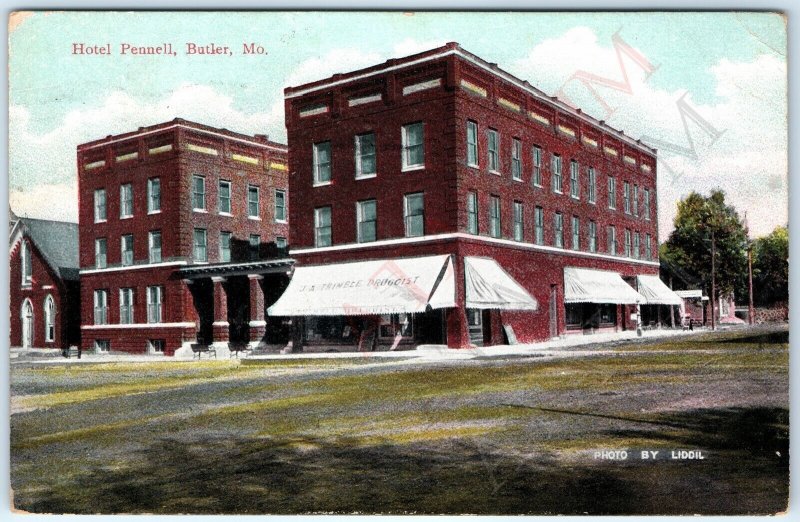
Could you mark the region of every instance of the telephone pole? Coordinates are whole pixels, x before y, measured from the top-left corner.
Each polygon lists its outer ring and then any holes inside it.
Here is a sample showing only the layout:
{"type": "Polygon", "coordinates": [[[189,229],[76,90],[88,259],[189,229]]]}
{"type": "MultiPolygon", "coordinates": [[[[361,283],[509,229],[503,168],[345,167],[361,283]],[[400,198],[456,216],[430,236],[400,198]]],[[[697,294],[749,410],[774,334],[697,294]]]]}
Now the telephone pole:
{"type": "Polygon", "coordinates": [[[710,298],[711,306],[711,329],[716,330],[716,314],[715,310],[716,306],[715,300],[716,296],[715,263],[716,261],[715,238],[715,232],[712,226],[711,233],[712,261],[711,274],[711,294],[710,298]]]}
{"type": "Polygon", "coordinates": [[[749,295],[748,318],[748,323],[753,326],[754,323],[754,316],[753,285],[752,257],[752,243],[748,248],[748,287],[749,295]]]}

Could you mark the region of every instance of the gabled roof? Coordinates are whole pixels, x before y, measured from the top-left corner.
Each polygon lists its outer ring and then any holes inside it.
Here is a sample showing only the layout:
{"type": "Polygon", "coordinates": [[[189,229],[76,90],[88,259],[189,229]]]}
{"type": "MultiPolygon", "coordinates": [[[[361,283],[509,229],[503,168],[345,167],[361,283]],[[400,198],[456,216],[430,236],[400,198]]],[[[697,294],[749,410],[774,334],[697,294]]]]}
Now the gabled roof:
{"type": "Polygon", "coordinates": [[[79,272],[79,249],[78,224],[76,223],[20,217],[12,231],[10,240],[12,244],[16,241],[17,232],[30,238],[53,271],[63,280],[77,280],[79,272]]]}

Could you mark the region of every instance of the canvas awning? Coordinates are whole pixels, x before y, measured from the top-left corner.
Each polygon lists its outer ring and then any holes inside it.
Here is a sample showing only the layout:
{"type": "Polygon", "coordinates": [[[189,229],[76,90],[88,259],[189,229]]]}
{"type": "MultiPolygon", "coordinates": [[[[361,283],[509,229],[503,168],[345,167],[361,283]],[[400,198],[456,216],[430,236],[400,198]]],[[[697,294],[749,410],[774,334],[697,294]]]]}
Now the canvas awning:
{"type": "Polygon", "coordinates": [[[522,310],[538,310],[537,300],[531,296],[529,292],[518,283],[493,259],[467,256],[464,260],[465,272],[465,286],[466,308],[479,309],[522,310]]]}
{"type": "Polygon", "coordinates": [[[679,305],[683,304],[683,299],[674,292],[656,275],[637,275],[638,287],[638,292],[647,300],[642,304],[657,305],[679,305]]]}
{"type": "Polygon", "coordinates": [[[702,290],[675,290],[674,293],[683,299],[699,299],[703,298],[702,290]]]}
{"type": "Polygon", "coordinates": [[[622,304],[633,304],[645,302],[645,298],[623,280],[621,276],[616,272],[600,270],[570,267],[564,267],[564,303],[599,303],[622,304]]]}
{"type": "Polygon", "coordinates": [[[268,314],[274,316],[315,316],[370,315],[425,312],[429,307],[435,309],[455,307],[455,287],[452,260],[448,254],[413,258],[389,259],[297,267],[285,292],[268,310],[268,314]]]}

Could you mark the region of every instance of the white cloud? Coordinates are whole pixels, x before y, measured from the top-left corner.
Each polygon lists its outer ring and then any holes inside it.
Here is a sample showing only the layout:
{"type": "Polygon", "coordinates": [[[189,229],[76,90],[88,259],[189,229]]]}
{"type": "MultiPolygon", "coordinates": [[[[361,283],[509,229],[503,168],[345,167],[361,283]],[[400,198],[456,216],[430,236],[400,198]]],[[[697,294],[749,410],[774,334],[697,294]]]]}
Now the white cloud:
{"type": "Polygon", "coordinates": [[[9,195],[9,202],[10,206],[18,216],[50,219],[60,221],[78,222],[77,202],[78,198],[77,182],[73,180],[72,182],[52,184],[40,184],[24,189],[12,190],[9,195]]]}

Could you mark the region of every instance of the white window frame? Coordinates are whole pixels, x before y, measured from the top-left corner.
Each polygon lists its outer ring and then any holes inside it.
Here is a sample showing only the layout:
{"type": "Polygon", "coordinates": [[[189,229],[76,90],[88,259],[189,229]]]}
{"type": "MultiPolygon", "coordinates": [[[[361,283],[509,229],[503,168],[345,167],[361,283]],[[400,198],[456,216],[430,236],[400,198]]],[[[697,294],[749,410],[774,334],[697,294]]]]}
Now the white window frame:
{"type": "Polygon", "coordinates": [[[120,238],[120,266],[132,266],[134,263],[134,239],[133,234],[123,234],[120,238]],[[128,252],[130,255],[128,260],[126,255],[128,252]],[[126,249],[126,245],[130,247],[130,249],[126,249]]]}
{"type": "Polygon", "coordinates": [[[512,179],[518,181],[522,181],[522,141],[518,138],[512,138],[512,155],[511,159],[512,173],[512,179]]]}
{"type": "Polygon", "coordinates": [[[96,289],[93,294],[94,298],[93,302],[94,304],[94,325],[103,325],[108,324],[108,289],[96,289]]]}
{"type": "Polygon", "coordinates": [[[425,139],[424,124],[421,122],[407,124],[402,126],[401,131],[402,159],[402,171],[423,169],[425,165],[425,139]],[[421,139],[420,143],[409,144],[409,130],[413,128],[419,128],[421,131],[421,139]],[[410,156],[413,148],[420,147],[422,151],[422,160],[418,163],[410,163],[410,156]]]}
{"type": "Polygon", "coordinates": [[[500,158],[499,154],[500,146],[500,138],[499,131],[489,128],[491,129],[487,129],[487,168],[490,173],[500,174],[500,158]]]}
{"type": "Polygon", "coordinates": [[[275,221],[278,223],[286,223],[287,221],[286,190],[275,189],[275,221]],[[282,200],[282,204],[279,204],[279,200],[282,200]]]}
{"type": "Polygon", "coordinates": [[[356,204],[357,228],[357,243],[367,243],[377,241],[377,200],[373,199],[368,200],[358,201],[356,204]],[[364,210],[366,205],[371,204],[374,206],[374,213],[375,217],[372,222],[374,225],[374,237],[370,239],[365,239],[362,228],[362,224],[365,224],[369,222],[364,219],[364,210]]]}
{"type": "Polygon", "coordinates": [[[540,245],[544,245],[544,211],[543,207],[537,206],[534,210],[534,240],[535,244],[540,245]]]}
{"type": "Polygon", "coordinates": [[[467,166],[475,168],[479,168],[479,159],[478,126],[477,122],[468,119],[467,124],[467,166]]]}
{"type": "Polygon", "coordinates": [[[628,181],[624,181],[623,184],[624,211],[624,213],[628,215],[631,214],[631,205],[630,196],[631,198],[630,184],[628,181]]]}
{"type": "Polygon", "coordinates": [[[324,247],[333,245],[332,236],[332,206],[324,206],[322,207],[318,207],[314,209],[315,247],[324,247]],[[329,225],[322,225],[322,217],[324,212],[327,212],[329,225]],[[323,235],[321,231],[327,229],[327,234],[323,235]],[[327,236],[327,241],[323,241],[324,236],[327,236]]]}
{"type": "Polygon", "coordinates": [[[650,234],[646,232],[645,237],[645,259],[649,261],[653,259],[652,250],[652,238],[650,234]]]}
{"type": "Polygon", "coordinates": [[[588,226],[588,251],[592,253],[597,253],[597,224],[594,220],[590,220],[588,226]]]}
{"type": "Polygon", "coordinates": [[[499,196],[491,195],[489,201],[489,233],[490,237],[497,238],[502,237],[501,201],[499,196]]]}
{"type": "Polygon", "coordinates": [[[404,215],[405,237],[421,237],[425,235],[425,207],[424,192],[413,193],[404,195],[404,215]],[[421,215],[422,229],[420,234],[410,234],[410,222],[411,218],[421,215]],[[410,214],[410,203],[412,199],[416,199],[418,197],[422,199],[422,214],[410,214]]]}
{"type": "Polygon", "coordinates": [[[31,247],[27,240],[23,239],[21,242],[20,260],[21,264],[21,283],[22,287],[28,287],[32,285],[32,258],[31,247]]]}
{"type": "Polygon", "coordinates": [[[193,228],[193,260],[197,262],[208,262],[208,233],[206,228],[193,228]],[[202,236],[202,244],[198,243],[198,235],[200,232],[202,236]],[[198,256],[199,248],[203,250],[203,256],[198,256]]]}
{"type": "Polygon", "coordinates": [[[134,309],[135,297],[133,288],[129,287],[119,288],[119,324],[131,324],[135,323],[134,309]],[[126,308],[127,310],[127,321],[126,318],[126,308]]]}
{"type": "Polygon", "coordinates": [[[591,204],[596,204],[596,170],[592,167],[588,167],[588,188],[587,201],[591,204]]]}
{"type": "Polygon", "coordinates": [[[278,236],[277,236],[275,241],[276,247],[280,250],[285,250],[288,245],[286,237],[278,236]]]}
{"type": "Polygon", "coordinates": [[[650,190],[645,188],[643,191],[643,206],[644,218],[647,222],[651,220],[651,215],[650,194],[650,190]]]}
{"type": "Polygon", "coordinates": [[[230,231],[220,231],[219,248],[219,262],[231,262],[231,244],[233,236],[230,231]],[[227,249],[224,248],[224,244],[225,242],[223,238],[227,238],[227,249]],[[227,260],[225,255],[224,255],[227,250],[227,260]]]}
{"type": "Polygon", "coordinates": [[[624,236],[624,257],[630,258],[632,253],[632,237],[630,229],[625,229],[624,236]]]}
{"type": "Polygon", "coordinates": [[[56,315],[55,302],[52,294],[47,294],[43,304],[44,329],[45,335],[45,342],[55,342],[55,317],[56,315]]]}
{"type": "Polygon", "coordinates": [[[107,196],[106,191],[103,187],[102,189],[96,189],[94,192],[94,222],[98,223],[107,222],[107,196]]]}
{"type": "Polygon", "coordinates": [[[635,259],[640,259],[640,254],[641,242],[640,233],[637,231],[633,233],[633,253],[632,257],[635,259]]]}
{"type": "Polygon", "coordinates": [[[607,250],[610,255],[617,255],[618,253],[617,248],[616,227],[613,225],[609,225],[607,229],[607,250]]]}
{"type": "Polygon", "coordinates": [[[332,149],[330,141],[321,141],[323,142],[314,143],[312,147],[312,153],[313,157],[312,161],[313,173],[313,185],[318,186],[329,185],[332,181],[332,149]],[[323,163],[320,160],[320,152],[323,148],[327,148],[327,162],[323,163]],[[321,173],[326,171],[327,179],[322,179],[321,173]],[[324,166],[326,170],[322,170],[324,166]]]}
{"type": "Polygon", "coordinates": [[[247,207],[248,219],[259,220],[260,218],[260,187],[256,185],[249,184],[247,191],[247,207]],[[253,215],[251,205],[254,203],[251,200],[251,195],[254,188],[256,197],[255,201],[256,209],[256,213],[253,215]]]}
{"type": "Polygon", "coordinates": [[[258,234],[250,234],[248,240],[248,244],[249,256],[250,260],[258,260],[260,256],[260,252],[261,236],[258,234]]]}
{"type": "Polygon", "coordinates": [[[532,148],[532,184],[536,187],[542,187],[542,165],[543,151],[541,147],[535,144],[532,148]]]}
{"type": "Polygon", "coordinates": [[[522,201],[513,201],[513,216],[514,230],[513,232],[514,240],[522,242],[524,239],[524,207],[522,201]]]}
{"type": "Polygon", "coordinates": [[[192,180],[192,190],[191,194],[192,198],[192,205],[193,211],[200,212],[207,212],[206,197],[206,181],[205,176],[193,175],[192,180]],[[198,181],[200,180],[201,184],[198,188],[198,181]],[[202,204],[201,206],[197,205],[198,201],[202,204]],[[199,187],[203,191],[198,191],[199,187]]]}
{"type": "Polygon", "coordinates": [[[95,268],[106,268],[108,265],[108,243],[107,238],[95,238],[95,268]],[[103,245],[102,262],[101,264],[100,260],[100,245],[103,245]]]}
{"type": "Polygon", "coordinates": [[[635,217],[639,217],[638,195],[639,189],[638,185],[633,184],[632,201],[632,212],[635,217]]]}
{"type": "Polygon", "coordinates": [[[572,250],[579,251],[580,249],[580,220],[578,216],[573,215],[571,219],[571,234],[572,238],[571,245],[572,250]]]}
{"type": "Polygon", "coordinates": [[[162,286],[156,286],[147,286],[147,322],[150,324],[157,324],[163,321],[164,290],[162,286]]]}
{"type": "Polygon", "coordinates": [[[355,171],[355,178],[360,179],[373,178],[377,176],[377,155],[376,136],[374,132],[368,132],[366,133],[359,134],[354,137],[355,171]],[[364,147],[363,140],[368,137],[372,137],[372,153],[364,153],[363,149],[364,147]],[[364,169],[364,159],[372,157],[373,163],[373,168],[371,172],[366,172],[364,169]]]}
{"type": "Polygon", "coordinates": [[[554,240],[553,242],[555,247],[560,248],[564,248],[563,233],[563,214],[560,212],[556,212],[554,215],[554,240]]]}
{"type": "Polygon", "coordinates": [[[571,160],[570,165],[570,194],[573,199],[580,200],[580,177],[579,179],[580,168],[579,164],[577,160],[571,160]]]}
{"type": "Polygon", "coordinates": [[[162,234],[160,230],[155,230],[153,231],[149,231],[148,236],[148,263],[160,263],[162,260],[162,234]],[[154,241],[155,237],[158,237],[158,248],[155,247],[154,241]],[[158,252],[158,257],[154,256],[154,252],[158,252]]]}
{"type": "Polygon", "coordinates": [[[232,215],[232,201],[233,197],[232,184],[231,180],[224,180],[220,179],[218,182],[218,187],[217,210],[220,215],[232,215]],[[223,198],[223,186],[227,186],[227,196],[223,198]],[[223,209],[223,201],[227,201],[227,210],[223,209]]]}
{"type": "Polygon", "coordinates": [[[552,154],[551,159],[551,168],[552,180],[551,187],[553,192],[559,194],[563,194],[563,173],[562,171],[563,165],[561,156],[557,154],[552,154]]]}
{"type": "Polygon", "coordinates": [[[161,186],[159,177],[155,177],[153,178],[149,178],[147,182],[147,206],[148,214],[157,214],[161,212],[161,186]]]}
{"type": "Polygon", "coordinates": [[[612,210],[616,210],[616,178],[609,176],[607,185],[608,191],[608,209],[612,210]]]}
{"type": "Polygon", "coordinates": [[[479,231],[478,204],[478,195],[476,191],[467,191],[467,232],[471,234],[478,235],[479,231]]]}
{"type": "Polygon", "coordinates": [[[130,183],[120,184],[120,219],[125,219],[133,217],[134,207],[133,185],[130,183]]]}

